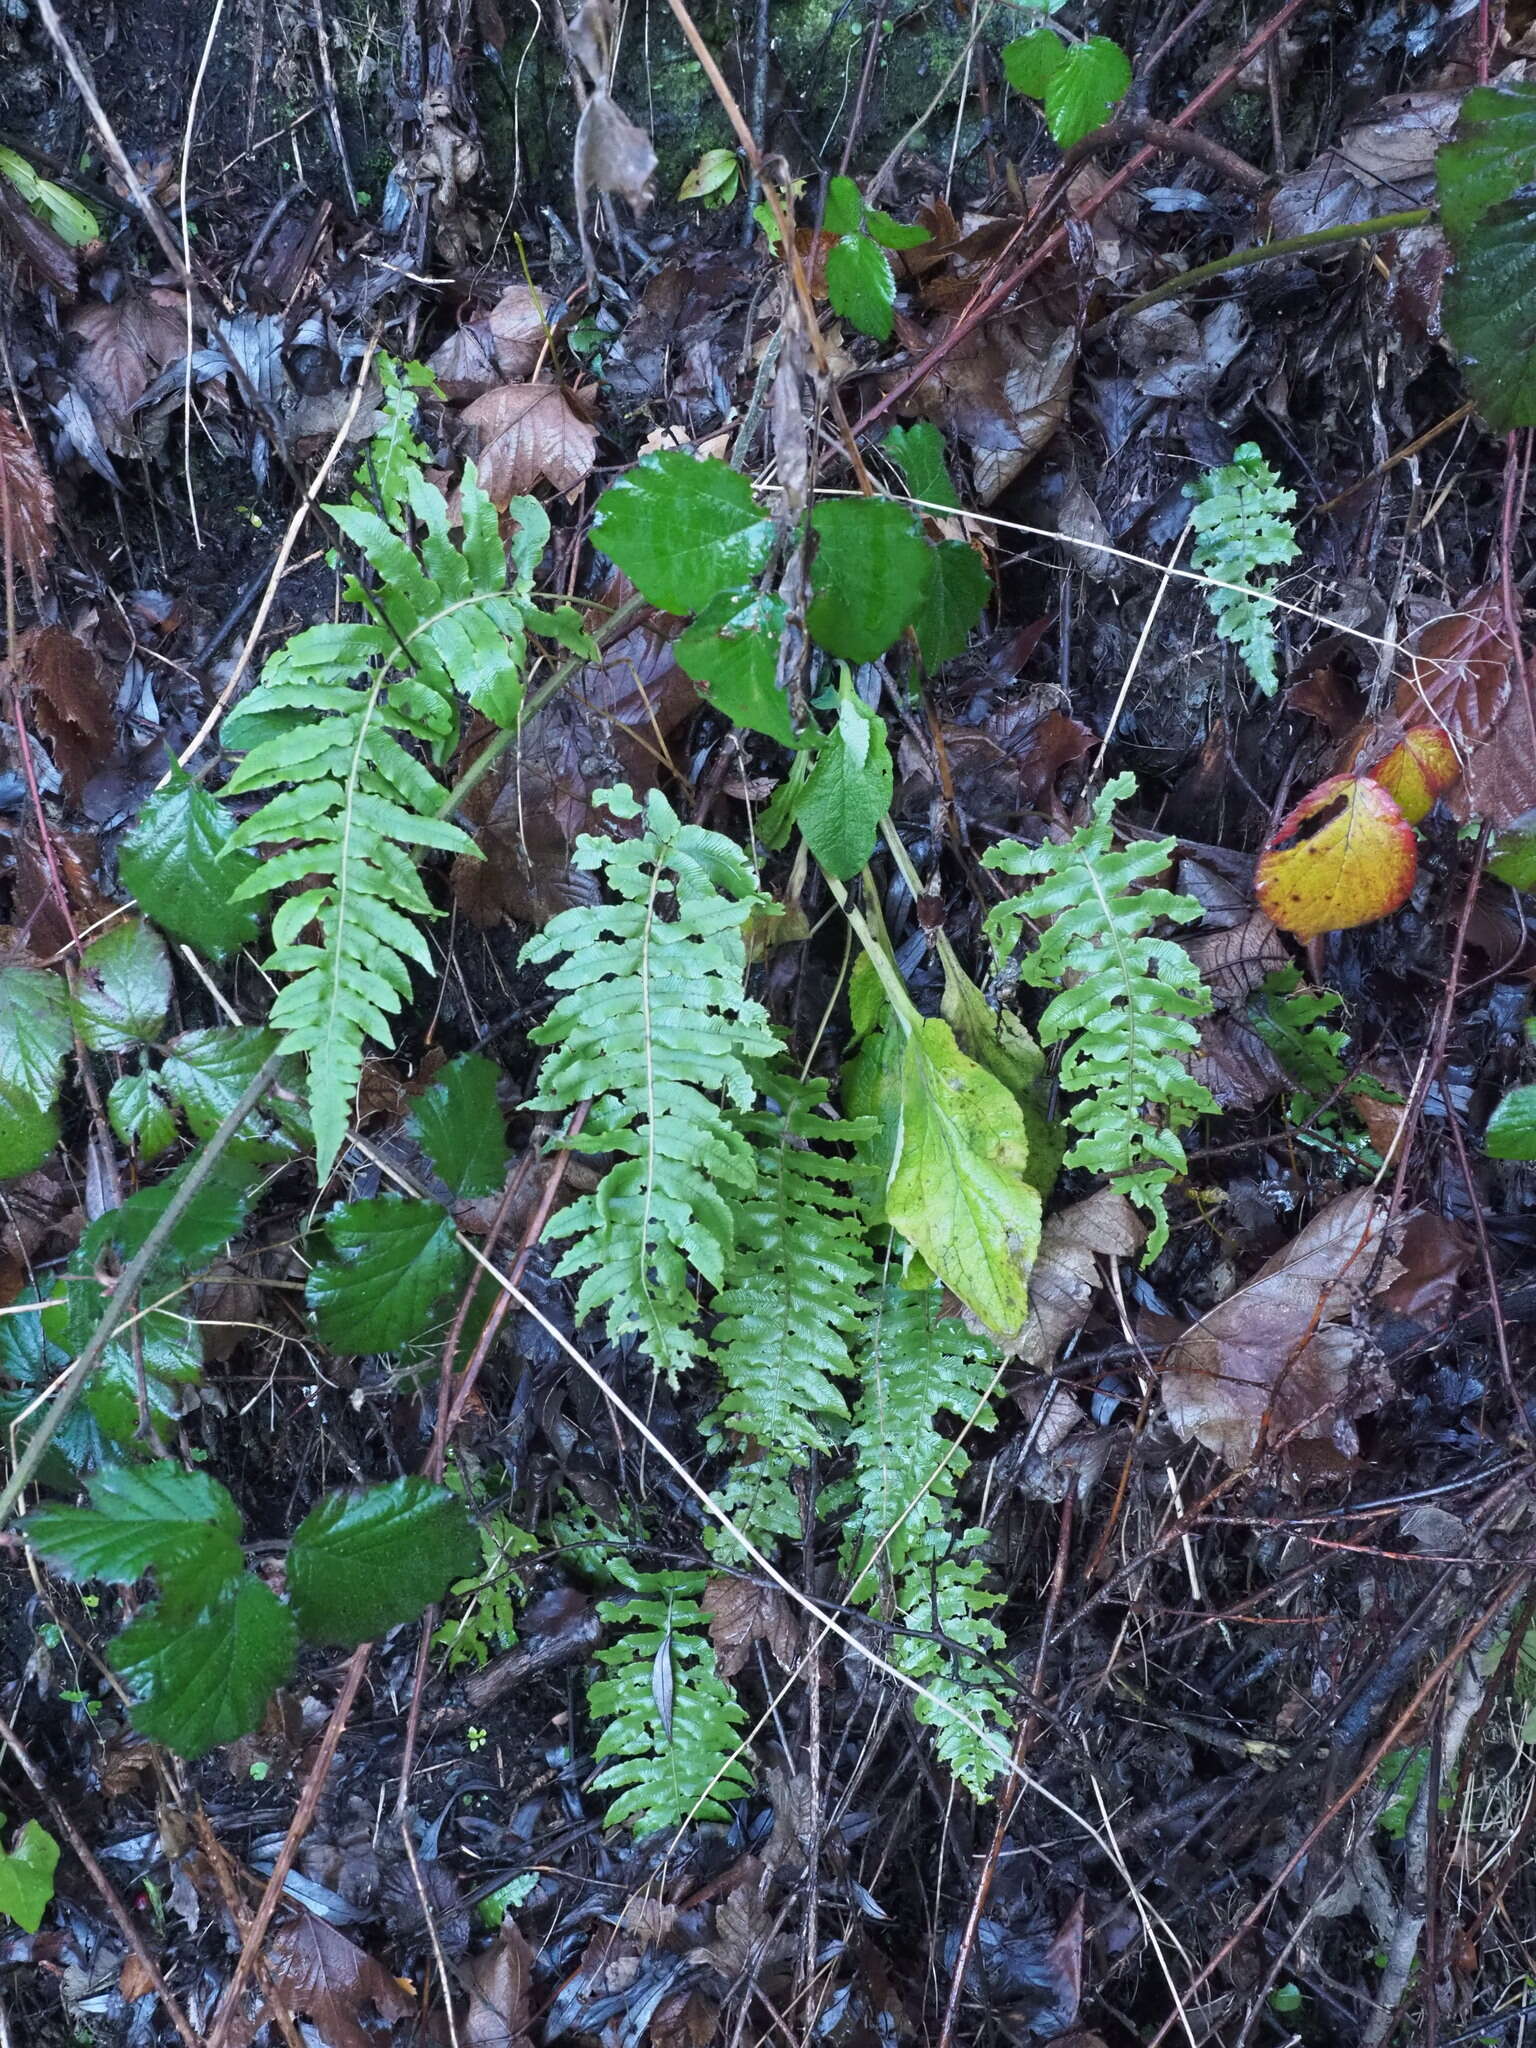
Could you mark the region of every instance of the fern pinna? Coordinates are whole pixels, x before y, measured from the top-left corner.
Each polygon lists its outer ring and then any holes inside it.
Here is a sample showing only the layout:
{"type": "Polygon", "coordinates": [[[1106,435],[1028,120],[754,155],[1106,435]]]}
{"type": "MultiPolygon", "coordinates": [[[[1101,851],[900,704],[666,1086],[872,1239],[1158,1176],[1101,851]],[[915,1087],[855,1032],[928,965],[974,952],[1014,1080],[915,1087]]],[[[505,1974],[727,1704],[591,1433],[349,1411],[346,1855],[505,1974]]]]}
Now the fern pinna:
{"type": "Polygon", "coordinates": [[[1221,581],[1207,585],[1206,598],[1219,637],[1234,644],[1263,693],[1273,695],[1278,688],[1273,601],[1254,583],[1258,570],[1289,565],[1299,551],[1289,520],[1296,503],[1295,493],[1283,486],[1255,443],[1239,445],[1231,463],[1215,468],[1187,488],[1196,505],[1191,520],[1195,535],[1192,558],[1198,572],[1221,581]]]}
{"type": "MultiPolygon", "coordinates": [[[[605,1310],[611,1336],[636,1334],[650,1359],[673,1379],[701,1355],[693,1274],[717,1289],[725,1284],[738,1242],[737,1206],[757,1191],[757,1153],[740,1120],[755,1106],[755,1070],[780,1050],[763,1008],[745,995],[747,919],[763,904],[741,850],[720,834],[682,823],[663,795],[651,792],[640,837],[624,839],[579,838],[572,857],[577,866],[602,875],[615,902],[562,911],[524,950],[525,963],[555,962],[548,979],[560,998],[532,1039],[551,1048],[530,1107],[559,1114],[592,1102],[578,1149],[622,1155],[595,1190],[559,1212],[548,1234],[571,1239],[556,1272],[585,1274],[576,1303],[579,1317],[605,1310]]],[[[627,789],[599,793],[616,818],[635,818],[640,807],[627,789]]]]}
{"type": "Polygon", "coordinates": [[[580,639],[569,614],[535,610],[532,575],[549,536],[548,518],[534,499],[514,500],[508,511],[516,525],[510,567],[498,512],[467,467],[459,497],[462,545],[453,539],[449,503],[420,471],[427,452],[401,423],[412,402],[396,378],[386,394],[392,427],[377,511],[361,495],[327,510],[374,571],[374,587],[348,576],[343,597],[369,617],[317,626],[294,635],[265,665],[261,681],[224,722],[223,744],[243,754],[227,793],[268,797],[235,833],[235,845],[265,849],[263,865],[234,893],[247,900],[299,883],[275,914],[268,968],[288,977],[269,1016],[286,1050],[307,1058],[318,1167],[323,1180],[342,1143],[368,1040],[386,1041],[411,988],[410,967],[432,965],[418,921],[436,914],[416,870],[423,851],[476,855],[468,835],[440,816],[446,793],[427,762],[441,768],[458,742],[461,700],[504,727],[518,720],[528,630],[571,644],[580,639]]]}
{"type": "Polygon", "coordinates": [[[977,1553],[983,1532],[962,1527],[952,1506],[970,1454],[937,1427],[944,1415],[971,1429],[994,1426],[989,1396],[996,1377],[997,1353],[989,1341],[941,1311],[943,1291],[936,1283],[915,1291],[886,1283],[872,1301],[860,1361],[862,1386],[849,1438],[855,1461],[850,1479],[829,1492],[827,1505],[849,1504],[843,1551],[853,1600],[898,1625],[885,1648],[889,1661],[934,1697],[913,1696],[915,1717],[933,1728],[938,1754],[961,1782],[982,1797],[996,1776],[1007,1713],[983,1658],[996,1658],[1004,1639],[989,1614],[1002,1600],[986,1586],[986,1568],[977,1553]],[[966,1723],[978,1723],[995,1739],[990,1744],[966,1723]]]}
{"type": "Polygon", "coordinates": [[[792,1483],[814,1456],[829,1454],[845,1433],[849,1410],[841,1386],[856,1370],[851,1352],[863,1321],[863,1292],[873,1272],[858,1201],[850,1191],[848,1158],[816,1149],[821,1144],[845,1144],[862,1136],[861,1128],[821,1113],[826,1087],[779,1073],[765,1077],[764,1090],[785,1106],[753,1113],[743,1125],[755,1143],[758,1171],[756,1192],[738,1205],[738,1241],[727,1284],[716,1298],[712,1348],[726,1391],[711,1426],[733,1454],[732,1470],[716,1496],[739,1528],[761,1547],[801,1538],[802,1514],[792,1483]]]}
{"type": "Polygon", "coordinates": [[[1066,1114],[1078,1136],[1064,1163],[1111,1176],[1115,1186],[1145,1208],[1155,1222],[1146,1248],[1153,1257],[1168,1241],[1165,1188],[1188,1167],[1178,1130],[1219,1107],[1207,1089],[1191,1077],[1187,1062],[1200,1041],[1192,1020],[1210,1011],[1210,995],[1189,955],[1177,942],[1151,935],[1158,920],[1191,923],[1202,914],[1194,899],[1144,884],[1167,869],[1175,848],[1174,840],[1136,840],[1114,847],[1114,806],[1134,793],[1135,779],[1129,773],[1110,780],[1095,802],[1092,819],[1062,845],[1027,846],[1008,841],[983,855],[984,865],[1018,877],[1039,877],[1031,888],[992,908],[986,928],[1002,962],[1012,957],[1026,918],[1043,927],[1037,944],[1017,961],[1018,974],[1029,985],[1056,991],[1037,1026],[1041,1045],[1063,1044],[1059,1086],[1071,1098],[1066,1114]]]}

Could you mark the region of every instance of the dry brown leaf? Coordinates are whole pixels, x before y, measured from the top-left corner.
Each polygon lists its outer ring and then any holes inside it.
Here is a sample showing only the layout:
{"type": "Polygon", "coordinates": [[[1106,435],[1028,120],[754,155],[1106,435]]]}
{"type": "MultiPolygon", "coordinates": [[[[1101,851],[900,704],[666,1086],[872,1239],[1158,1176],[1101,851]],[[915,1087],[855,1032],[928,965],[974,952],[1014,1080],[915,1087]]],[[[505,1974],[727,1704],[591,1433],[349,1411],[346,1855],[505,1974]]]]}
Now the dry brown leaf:
{"type": "Polygon", "coordinates": [[[110,754],[116,736],[112,707],[95,654],[63,626],[51,625],[39,629],[26,648],[24,675],[32,697],[37,726],[49,744],[69,801],[78,807],[87,780],[110,754]]]}
{"type": "Polygon", "coordinates": [[[1380,1295],[1382,1308],[1432,1329],[1442,1327],[1449,1319],[1458,1293],[1461,1276],[1472,1258],[1472,1247],[1466,1234],[1455,1221],[1427,1208],[1408,1217],[1398,1249],[1402,1272],[1380,1295]]]}
{"type": "Polygon", "coordinates": [[[478,481],[495,503],[504,508],[513,497],[531,492],[539,481],[547,481],[556,492],[565,493],[583,480],[592,469],[596,450],[596,429],[576,412],[558,383],[506,383],[475,400],[460,415],[473,432],[478,481]]]}
{"type": "Polygon", "coordinates": [[[1386,103],[1377,118],[1345,130],[1337,146],[1321,153],[1306,169],[1290,176],[1273,196],[1270,207],[1270,227],[1276,236],[1290,237],[1373,216],[1408,204],[1429,192],[1437,148],[1451,137],[1461,100],[1461,93],[1432,91],[1410,94],[1386,103]]]}
{"type": "Polygon", "coordinates": [[[719,2024],[719,2008],[695,1986],[682,1992],[671,1994],[659,2003],[650,2024],[650,2048],[709,2048],[716,2041],[719,2024]]]}
{"type": "Polygon", "coordinates": [[[951,352],[920,388],[919,401],[926,415],[969,444],[979,502],[989,504],[1043,450],[1065,417],[1077,352],[1074,332],[1034,318],[985,333],[979,331],[951,352]]]}
{"type": "Polygon", "coordinates": [[[1445,796],[1448,807],[1461,822],[1474,817],[1497,827],[1508,827],[1536,807],[1536,704],[1531,697],[1536,665],[1529,650],[1524,657],[1524,685],[1517,674],[1500,587],[1491,583],[1471,592],[1458,610],[1431,622],[1410,643],[1406,675],[1400,680],[1394,703],[1395,716],[1406,726],[1433,724],[1446,731],[1463,772],[1460,782],[1445,796]]]}
{"type": "Polygon", "coordinates": [[[533,371],[547,344],[547,302],[541,293],[524,284],[515,284],[508,288],[486,316],[485,325],[491,337],[497,366],[504,380],[526,379],[533,371]]]}
{"type": "MultiPolygon", "coordinates": [[[[301,1908],[289,1907],[287,1918],[272,1931],[265,1952],[265,1962],[294,2015],[309,2019],[325,2048],[377,2048],[377,2036],[364,2021],[364,2008],[371,2006],[384,2021],[402,2020],[416,2013],[415,2002],[389,1972],[328,1922],[301,1908]]],[[[237,2014],[225,2034],[231,2048],[249,2048],[257,2032],[272,2016],[270,2006],[257,1993],[244,2014],[237,2014]]]]}
{"type": "Polygon", "coordinates": [[[469,2003],[458,2019],[456,2037],[462,2048],[529,2048],[528,2026],[531,2014],[531,1982],[534,1959],[532,1949],[511,1919],[504,1920],[497,1942],[458,1969],[458,1976],[469,2003]]]}
{"type": "Polygon", "coordinates": [[[1379,1406],[1389,1389],[1380,1357],[1353,1320],[1367,1298],[1389,1286],[1403,1271],[1394,1251],[1401,1227],[1390,1223],[1387,1206],[1368,1190],[1358,1190],[1331,1203],[1288,1245],[1171,1346],[1163,1364],[1162,1391],[1169,1422],[1180,1435],[1194,1438],[1235,1466],[1244,1466],[1262,1449],[1283,1446],[1289,1463],[1297,1463],[1296,1441],[1327,1447],[1348,1459],[1359,1449],[1352,1419],[1379,1406]]]}
{"type": "Polygon", "coordinates": [[[1068,559],[1090,577],[1114,587],[1124,580],[1128,565],[1104,548],[1110,537],[1095,499],[1075,474],[1064,491],[1058,511],[1058,527],[1068,559]]]}
{"type": "Polygon", "coordinates": [[[1050,1218],[1045,1224],[1031,1281],[1029,1318],[1018,1351],[1022,1362],[1044,1371],[1053,1366],[1068,1338],[1083,1325],[1102,1281],[1099,1258],[1137,1256],[1146,1240],[1147,1226],[1124,1196],[1106,1188],[1050,1218]]]}
{"type": "Polygon", "coordinates": [[[1283,1066],[1258,1035],[1235,1014],[1218,1012],[1200,1021],[1198,1048],[1190,1060],[1190,1077],[1208,1088],[1223,1108],[1251,1111],[1263,1105],[1287,1083],[1283,1066]]]}
{"type": "Polygon", "coordinates": [[[35,584],[53,547],[49,530],[56,518],[53,488],[29,436],[9,412],[0,407],[0,575],[8,545],[12,559],[23,567],[35,584]]]}
{"type": "Polygon", "coordinates": [[[710,1618],[709,1632],[722,1676],[733,1677],[745,1667],[755,1642],[764,1641],[782,1670],[790,1670],[799,1652],[799,1634],[790,1605],[776,1588],[739,1577],[720,1575],[711,1578],[700,1603],[710,1618]]]}
{"type": "Polygon", "coordinates": [[[1217,1010],[1244,1009],[1270,973],[1287,966],[1290,955],[1269,919],[1256,913],[1233,926],[1203,931],[1185,944],[1210,990],[1217,1010]]]}
{"type": "Polygon", "coordinates": [[[155,375],[184,354],[187,340],[185,302],[181,294],[161,287],[144,292],[126,289],[110,304],[98,301],[77,308],[70,317],[69,328],[82,345],[74,365],[74,375],[83,390],[102,441],[111,453],[124,453],[133,444],[130,415],[155,375]]]}
{"type": "Polygon", "coordinates": [[[456,329],[429,358],[428,364],[445,396],[455,402],[471,400],[480,396],[501,381],[494,339],[487,324],[477,320],[456,329]]]}

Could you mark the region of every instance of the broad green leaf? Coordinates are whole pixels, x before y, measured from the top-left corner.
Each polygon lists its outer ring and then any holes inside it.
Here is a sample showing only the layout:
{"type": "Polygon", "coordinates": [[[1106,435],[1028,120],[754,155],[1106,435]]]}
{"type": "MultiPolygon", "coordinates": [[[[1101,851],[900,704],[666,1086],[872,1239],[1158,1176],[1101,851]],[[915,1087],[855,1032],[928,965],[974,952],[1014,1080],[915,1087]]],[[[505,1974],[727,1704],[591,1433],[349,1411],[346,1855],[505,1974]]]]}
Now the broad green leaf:
{"type": "Polygon", "coordinates": [[[740,162],[735,152],[727,148],[715,148],[703,152],[678,189],[677,198],[681,203],[691,200],[706,206],[726,205],[735,197],[740,183],[740,162]]]}
{"type": "Polygon", "coordinates": [[[709,704],[732,722],[793,748],[804,744],[792,729],[787,698],[778,681],[778,656],[787,606],[780,597],[748,590],[720,593],[673,645],[679,665],[694,680],[706,685],[709,704]]]}
{"type": "Polygon", "coordinates": [[[91,1508],[55,1507],[37,1510],[21,1524],[26,1537],[48,1561],[77,1581],[97,1578],[130,1585],[153,1566],[167,1585],[191,1572],[208,1582],[238,1574],[242,1570],[240,1514],[226,1489],[204,1472],[185,1471],[163,1460],[140,1467],[105,1466],[90,1483],[91,1508]]]}
{"type": "Polygon", "coordinates": [[[889,1223],[1002,1345],[1013,1343],[1023,1330],[1028,1310],[1027,1281],[1039,1244],[1041,1201],[1027,1179],[1028,1141],[1019,1107],[1006,1087],[960,1051],[948,1024],[930,1017],[908,1036],[903,1065],[901,1139],[885,1202],[889,1223]]]}
{"type": "Polygon", "coordinates": [[[1492,1158],[1520,1161],[1536,1160],[1536,1083],[1515,1088],[1498,1104],[1487,1124],[1485,1135],[1485,1149],[1492,1158]]]}
{"type": "MultiPolygon", "coordinates": [[[[34,1407],[38,1395],[68,1366],[70,1354],[63,1344],[65,1312],[61,1298],[28,1284],[0,1320],[0,1443],[8,1458],[13,1447],[23,1450],[48,1404],[46,1399],[34,1407]],[[51,1315],[43,1304],[52,1304],[51,1315]]],[[[38,1476],[46,1485],[71,1489],[76,1474],[100,1461],[102,1436],[88,1408],[77,1402],[51,1440],[38,1476]]]]}
{"type": "Polygon", "coordinates": [[[846,235],[834,243],[826,255],[825,273],[828,296],[835,311],[850,321],[860,332],[878,340],[888,340],[892,332],[895,284],[889,260],[880,246],[865,234],[846,235]]]}
{"type": "Polygon", "coordinates": [[[1106,123],[1112,109],[1129,91],[1132,81],[1132,68],[1123,50],[1107,37],[1095,36],[1071,48],[1046,85],[1044,96],[1045,119],[1053,139],[1065,151],[1106,123]]]}
{"type": "Polygon", "coordinates": [[[867,863],[873,851],[882,817],[889,807],[893,790],[893,769],[883,722],[846,683],[840,695],[836,728],[823,742],[795,809],[795,819],[817,861],[840,880],[850,879],[867,863]]]}
{"type": "Polygon", "coordinates": [[[83,247],[100,237],[100,224],[87,206],[64,188],[51,180],[41,177],[27,159],[8,147],[0,147],[0,174],[14,186],[28,205],[43,216],[49,226],[71,247],[83,247]]]}
{"type": "Polygon", "coordinates": [[[86,1046],[97,1052],[122,1051],[160,1036],[171,995],[171,965],[163,942],[145,920],[131,919],[118,924],[85,947],[73,1008],[77,1027],[86,1046]]]}
{"type": "Polygon", "coordinates": [[[1052,79],[1066,61],[1067,51],[1062,39],[1049,28],[1041,27],[1006,44],[1001,53],[1005,75],[1011,88],[1030,98],[1042,100],[1052,79]]]}
{"type": "Polygon", "coordinates": [[[449,1062],[412,1106],[410,1121],[415,1136],[432,1161],[440,1178],[462,1199],[474,1199],[499,1192],[504,1185],[509,1155],[503,1116],[497,1102],[498,1067],[480,1054],[465,1054],[449,1062]]]}
{"type": "Polygon", "coordinates": [[[177,767],[167,788],[150,797],[119,851],[119,870],[123,883],[157,927],[215,961],[257,937],[261,919],[254,904],[235,900],[235,889],[260,870],[257,856],[230,846],[236,822],[214,798],[177,767]]]}
{"type": "MultiPolygon", "coordinates": [[[[156,1264],[186,1270],[202,1267],[241,1231],[250,1202],[252,1171],[248,1162],[225,1155],[198,1188],[173,1227],[156,1264]]],[[[141,1189],[91,1224],[81,1239],[81,1252],[91,1261],[111,1245],[126,1259],[137,1253],[197,1164],[191,1159],[149,1187],[141,1189]]]]}
{"type": "Polygon", "coordinates": [[[19,966],[0,967],[0,1178],[11,1178],[32,1170],[47,1156],[58,1139],[57,1102],[62,1061],[73,1040],[64,985],[57,975],[19,966]]]}
{"type": "Polygon", "coordinates": [[[1530,190],[1489,210],[1462,239],[1456,264],[1444,287],[1444,325],[1461,359],[1468,387],[1487,425],[1498,433],[1536,424],[1536,190],[1530,190]]]}
{"type": "Polygon", "coordinates": [[[992,592],[991,580],[977,552],[964,541],[948,540],[939,543],[933,550],[933,572],[924,602],[912,621],[923,662],[930,671],[963,652],[992,592]]]}
{"type": "Polygon", "coordinates": [[[1536,81],[1473,88],[1465,95],[1460,107],[1454,139],[1436,152],[1435,167],[1440,215],[1444,230],[1458,250],[1480,219],[1536,179],[1536,81]]]}
{"type": "Polygon", "coordinates": [[[259,1727],[270,1695],[293,1674],[297,1634],[291,1613],[261,1580],[246,1572],[230,1580],[205,1602],[189,1608],[167,1598],[151,1605],[111,1644],[111,1661],[133,1696],[132,1723],[140,1732],[192,1760],[259,1727]]]}
{"type": "Polygon", "coordinates": [[[751,582],[766,566],[774,542],[774,521],[757,507],[749,481],[723,462],[672,449],[644,457],[604,493],[597,506],[593,535],[598,545],[652,603],[679,616],[695,613],[721,592],[751,582]]]}
{"type": "Polygon", "coordinates": [[[811,519],[818,543],[811,570],[813,597],[806,616],[810,636],[825,650],[850,662],[872,662],[888,649],[923,607],[933,573],[933,552],[925,543],[917,516],[908,508],[886,499],[861,498],[818,503],[811,519]]]}
{"type": "Polygon", "coordinates": [[[306,1301],[322,1340],[344,1355],[391,1351],[419,1336],[449,1313],[465,1277],[468,1262],[445,1212],[434,1203],[391,1195],[351,1202],[334,1211],[323,1226],[330,1253],[317,1258],[306,1289],[306,1301]]]}
{"type": "Polygon", "coordinates": [[[151,1163],[174,1143],[176,1132],[175,1115],[155,1076],[148,1071],[140,1070],[121,1075],[111,1088],[107,1102],[108,1117],[117,1136],[124,1145],[135,1148],[141,1161],[151,1163]]]}
{"type": "Polygon", "coordinates": [[[1020,1107],[1028,1153],[1025,1176],[1045,1200],[1052,1192],[1068,1141],[1068,1132],[1048,1121],[1044,1055],[1030,1032],[1010,1010],[990,1008],[980,988],[960,967],[950,948],[941,952],[945,983],[940,1013],[951,1028],[960,1051],[1003,1084],[1020,1107]]]}
{"type": "Polygon", "coordinates": [[[54,1895],[54,1875],[60,1854],[59,1845],[36,1820],[26,1822],[9,1852],[0,1852],[0,1912],[30,1933],[37,1933],[44,1911],[54,1895]]]}
{"type": "MultiPolygon", "coordinates": [[[[167,1043],[158,1081],[175,1101],[195,1137],[206,1140],[218,1130],[279,1042],[273,1031],[249,1027],[216,1027],[182,1033],[167,1043]]],[[[306,1144],[306,1121],[297,1101],[283,1101],[274,1094],[267,1109],[254,1110],[229,1148],[231,1153],[258,1161],[276,1161],[292,1157],[306,1144]]],[[[279,1083],[292,1090],[298,1083],[299,1062],[286,1062],[279,1083]]]]}
{"type": "Polygon", "coordinates": [[[932,231],[917,224],[902,223],[878,208],[866,208],[865,229],[884,249],[900,251],[918,247],[932,240],[932,231]]]}
{"type": "Polygon", "coordinates": [[[415,1619],[473,1566],[479,1546],[462,1502],[446,1488],[417,1477],[406,1477],[384,1484],[328,1496],[306,1517],[295,1533],[288,1559],[288,1586],[299,1628],[307,1640],[349,1648],[415,1619]]]}
{"type": "Polygon", "coordinates": [[[1536,892],[1536,818],[1528,815],[1497,835],[1487,861],[1489,871],[1509,886],[1521,892],[1536,892]]]}
{"type": "Polygon", "coordinates": [[[930,422],[920,421],[908,427],[894,426],[888,431],[881,445],[900,471],[910,496],[925,506],[959,510],[959,501],[948,471],[944,440],[937,427],[930,422]]]}
{"type": "Polygon", "coordinates": [[[857,234],[863,224],[865,212],[864,202],[855,181],[845,176],[834,176],[829,183],[822,230],[830,236],[845,236],[857,234]]]}

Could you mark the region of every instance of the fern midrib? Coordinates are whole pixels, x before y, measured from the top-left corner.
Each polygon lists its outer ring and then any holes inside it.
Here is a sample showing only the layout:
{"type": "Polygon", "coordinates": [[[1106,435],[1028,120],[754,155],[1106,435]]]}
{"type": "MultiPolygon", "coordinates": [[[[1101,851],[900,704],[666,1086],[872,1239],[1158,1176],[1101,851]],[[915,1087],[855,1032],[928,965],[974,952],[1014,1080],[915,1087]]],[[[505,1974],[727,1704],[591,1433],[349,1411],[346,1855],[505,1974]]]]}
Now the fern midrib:
{"type": "Polygon", "coordinates": [[[342,982],[343,941],[347,920],[351,848],[356,810],[357,783],[359,779],[364,746],[384,685],[387,668],[374,681],[361,720],[345,787],[344,823],[341,843],[336,905],[335,942],[327,949],[330,975],[326,1030],[328,1042],[334,1037],[342,982]]]}
{"type": "MultiPolygon", "coordinates": [[[[1129,1053],[1125,1069],[1125,1080],[1118,1092],[1128,1098],[1135,1094],[1135,1076],[1138,1070],[1138,1013],[1132,990],[1132,976],[1128,957],[1109,902],[1097,873],[1091,863],[1085,861],[1083,865],[1116,954],[1129,1024],[1127,1039],[1129,1053]]],[[[1127,1142],[1127,1154],[1132,1149],[1127,1142]]]]}

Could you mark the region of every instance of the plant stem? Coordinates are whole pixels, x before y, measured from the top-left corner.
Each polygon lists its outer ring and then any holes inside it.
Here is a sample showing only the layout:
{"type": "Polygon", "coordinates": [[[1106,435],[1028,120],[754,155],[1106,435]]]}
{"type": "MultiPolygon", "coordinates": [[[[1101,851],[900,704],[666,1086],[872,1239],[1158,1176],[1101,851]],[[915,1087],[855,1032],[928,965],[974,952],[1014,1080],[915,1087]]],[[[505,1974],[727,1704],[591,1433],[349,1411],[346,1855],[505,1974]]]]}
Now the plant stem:
{"type": "MultiPolygon", "coordinates": [[[[583,667],[589,665],[587,656],[577,654],[569,657],[525,702],[516,725],[500,732],[489,742],[442,800],[436,814],[439,818],[453,813],[518,736],[531,717],[583,667]]],[[[599,649],[603,648],[635,619],[647,601],[636,591],[615,609],[596,638],[599,649]]]]}
{"type": "Polygon", "coordinates": [[[1116,310],[1114,318],[1121,319],[1180,294],[1218,275],[1284,256],[1303,254],[1329,245],[1403,231],[1429,222],[1435,210],[1425,207],[1334,226],[1240,250],[1181,273],[1116,310]]]}
{"type": "Polygon", "coordinates": [[[87,1344],[61,1380],[55,1398],[20,1452],[13,1474],[0,1496],[0,1530],[6,1526],[22,1493],[32,1479],[59,1427],[70,1411],[152,1265],[245,1120],[273,1084],[280,1064],[276,1053],[266,1061],[228,1115],[197,1156],[164,1211],[120,1277],[87,1344]]]}

